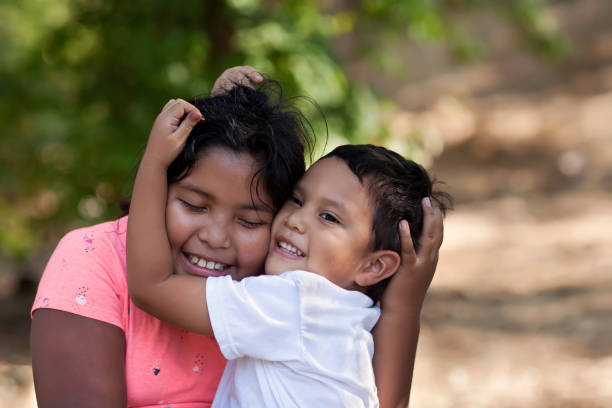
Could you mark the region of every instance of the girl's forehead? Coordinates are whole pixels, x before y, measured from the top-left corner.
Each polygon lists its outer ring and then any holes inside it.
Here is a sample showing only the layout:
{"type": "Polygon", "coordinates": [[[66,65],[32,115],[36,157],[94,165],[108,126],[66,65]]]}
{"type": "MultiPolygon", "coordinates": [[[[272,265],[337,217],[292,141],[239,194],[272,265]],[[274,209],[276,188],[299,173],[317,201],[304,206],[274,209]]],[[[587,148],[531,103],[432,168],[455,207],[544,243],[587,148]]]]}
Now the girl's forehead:
{"type": "Polygon", "coordinates": [[[259,164],[253,155],[248,153],[238,152],[222,147],[212,147],[203,152],[197,159],[190,173],[182,181],[181,185],[189,184],[198,188],[208,195],[221,200],[240,202],[243,208],[246,200],[251,206],[260,207],[272,207],[270,196],[264,188],[263,184],[258,182],[258,174],[259,164]]]}
{"type": "MultiPolygon", "coordinates": [[[[253,164],[257,164],[258,161],[254,155],[246,151],[239,151],[223,145],[214,145],[207,147],[198,152],[196,160],[196,165],[207,159],[213,157],[218,159],[221,161],[226,161],[228,160],[233,161],[237,160],[243,162],[253,164]]],[[[252,171],[255,172],[256,168],[252,171]]]]}

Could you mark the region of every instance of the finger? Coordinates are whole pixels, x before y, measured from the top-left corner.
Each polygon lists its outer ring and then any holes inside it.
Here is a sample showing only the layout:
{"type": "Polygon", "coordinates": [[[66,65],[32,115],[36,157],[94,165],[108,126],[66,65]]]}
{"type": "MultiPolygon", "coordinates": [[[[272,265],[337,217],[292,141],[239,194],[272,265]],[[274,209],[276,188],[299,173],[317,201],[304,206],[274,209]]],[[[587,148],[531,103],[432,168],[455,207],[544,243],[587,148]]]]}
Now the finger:
{"type": "Polygon", "coordinates": [[[414,263],[416,259],[416,255],[411,236],[408,222],[406,220],[402,220],[399,225],[399,229],[401,250],[401,263],[402,265],[414,263]]]}
{"type": "Polygon", "coordinates": [[[423,228],[420,239],[419,256],[423,256],[428,257],[432,254],[437,254],[442,242],[443,236],[443,219],[441,210],[436,206],[432,206],[430,197],[425,197],[422,201],[422,206],[424,215],[423,228]]]}
{"type": "Polygon", "coordinates": [[[228,92],[236,85],[227,78],[219,78],[215,83],[212,90],[211,91],[211,96],[217,96],[228,92]]]}
{"type": "Polygon", "coordinates": [[[161,111],[162,112],[163,112],[168,108],[173,105],[176,101],[176,99],[170,99],[164,106],[161,111]]]}
{"type": "Polygon", "coordinates": [[[181,144],[187,137],[193,129],[196,124],[202,119],[202,115],[200,111],[194,106],[184,101],[183,108],[186,115],[180,124],[178,128],[174,133],[177,137],[181,144]]]}
{"type": "Polygon", "coordinates": [[[163,115],[167,115],[169,111],[170,111],[177,106],[181,105],[178,99],[171,99],[163,108],[158,117],[160,117],[163,115]]]}
{"type": "Polygon", "coordinates": [[[263,77],[259,72],[252,67],[251,66],[247,66],[247,71],[246,75],[249,79],[249,80],[253,82],[258,83],[262,82],[264,78],[263,77]]]}
{"type": "MultiPolygon", "coordinates": [[[[253,87],[251,83],[251,77],[256,78],[258,74],[254,68],[250,66],[238,66],[228,71],[226,76],[232,87],[238,84],[243,85],[249,87],[253,87]]],[[[260,79],[263,80],[263,78],[260,79]]]]}
{"type": "Polygon", "coordinates": [[[198,108],[186,101],[182,99],[176,99],[174,104],[168,107],[164,114],[164,115],[168,117],[168,123],[174,133],[177,130],[187,114],[188,116],[192,111],[198,118],[202,117],[201,113],[198,108]]]}
{"type": "Polygon", "coordinates": [[[231,76],[233,71],[237,67],[233,67],[225,70],[223,72],[216,80],[213,85],[211,92],[211,96],[217,96],[228,91],[226,89],[226,84],[229,80],[228,78],[231,76]]]}
{"type": "Polygon", "coordinates": [[[257,83],[263,81],[263,78],[253,67],[246,65],[248,66],[237,66],[225,70],[214,83],[211,93],[212,96],[216,96],[223,93],[229,92],[235,85],[239,84],[253,88],[251,81],[257,83]]]}

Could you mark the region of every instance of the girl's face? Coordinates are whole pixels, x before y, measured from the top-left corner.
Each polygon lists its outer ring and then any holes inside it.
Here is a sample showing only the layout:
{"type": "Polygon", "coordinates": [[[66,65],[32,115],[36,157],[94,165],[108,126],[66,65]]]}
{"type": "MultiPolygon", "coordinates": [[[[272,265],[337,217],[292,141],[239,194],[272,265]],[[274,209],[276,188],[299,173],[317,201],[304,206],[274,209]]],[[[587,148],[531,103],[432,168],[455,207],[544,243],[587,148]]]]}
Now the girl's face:
{"type": "Polygon", "coordinates": [[[189,274],[207,277],[211,276],[230,275],[235,280],[262,273],[270,239],[270,228],[273,217],[272,209],[272,201],[266,192],[260,191],[258,196],[251,185],[254,173],[257,169],[257,163],[251,155],[236,153],[224,148],[214,147],[202,154],[187,177],[169,185],[166,213],[166,222],[169,241],[171,246],[175,272],[179,274],[189,274]]]}

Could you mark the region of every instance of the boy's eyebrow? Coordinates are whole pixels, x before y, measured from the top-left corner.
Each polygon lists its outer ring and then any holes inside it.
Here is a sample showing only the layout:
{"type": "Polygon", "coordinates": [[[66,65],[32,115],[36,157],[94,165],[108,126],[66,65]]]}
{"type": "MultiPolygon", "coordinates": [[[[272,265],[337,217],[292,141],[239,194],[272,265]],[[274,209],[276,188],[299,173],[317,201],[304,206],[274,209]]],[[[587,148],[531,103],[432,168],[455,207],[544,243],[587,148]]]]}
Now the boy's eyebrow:
{"type": "Polygon", "coordinates": [[[343,202],[327,198],[324,198],[321,200],[324,205],[334,207],[342,211],[346,211],[346,206],[343,202]]]}
{"type": "MultiPolygon", "coordinates": [[[[329,206],[334,207],[341,211],[346,211],[347,207],[346,206],[343,202],[329,198],[325,197],[321,199],[322,204],[325,205],[329,206]]],[[[302,188],[299,184],[295,187],[295,191],[300,194],[303,194],[303,190],[302,188]]]]}
{"type": "MultiPolygon", "coordinates": [[[[180,187],[193,192],[197,194],[201,195],[210,200],[216,202],[215,197],[207,192],[202,190],[197,186],[187,181],[182,180],[177,183],[180,187]]],[[[263,204],[258,204],[252,201],[238,206],[238,210],[252,210],[260,212],[265,212],[272,213],[273,211],[269,208],[263,204]]]]}

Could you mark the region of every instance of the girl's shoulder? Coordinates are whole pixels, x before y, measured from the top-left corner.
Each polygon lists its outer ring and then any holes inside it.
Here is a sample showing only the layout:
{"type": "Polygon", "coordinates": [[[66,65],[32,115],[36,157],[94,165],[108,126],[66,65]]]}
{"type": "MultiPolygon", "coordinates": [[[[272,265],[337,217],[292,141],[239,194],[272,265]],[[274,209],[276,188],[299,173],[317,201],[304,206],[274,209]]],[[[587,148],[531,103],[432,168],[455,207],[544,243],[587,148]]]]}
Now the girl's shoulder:
{"type": "Polygon", "coordinates": [[[94,238],[106,240],[114,244],[122,241],[125,242],[125,238],[127,231],[127,225],[128,217],[126,216],[114,220],[74,229],[66,233],[60,241],[57,247],[66,242],[73,244],[79,240],[93,245],[94,238]]]}
{"type": "Polygon", "coordinates": [[[100,320],[122,327],[125,322],[123,317],[127,302],[126,259],[125,240],[127,228],[127,216],[119,219],[73,230],[69,232],[61,239],[50,258],[42,275],[31,313],[40,308],[49,308],[65,311],[100,320]]]}

